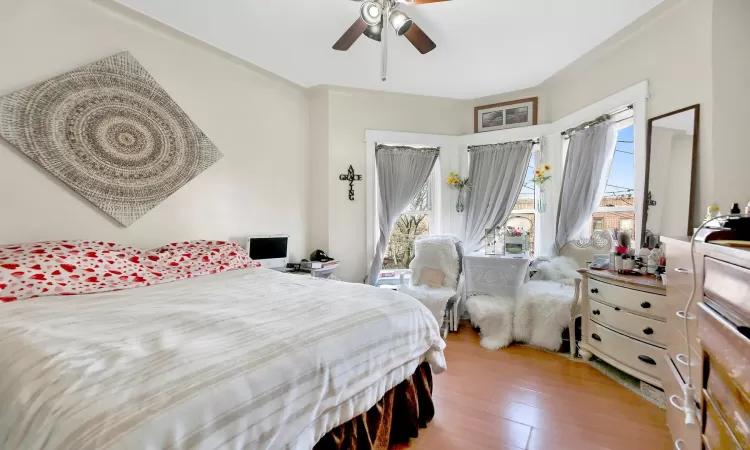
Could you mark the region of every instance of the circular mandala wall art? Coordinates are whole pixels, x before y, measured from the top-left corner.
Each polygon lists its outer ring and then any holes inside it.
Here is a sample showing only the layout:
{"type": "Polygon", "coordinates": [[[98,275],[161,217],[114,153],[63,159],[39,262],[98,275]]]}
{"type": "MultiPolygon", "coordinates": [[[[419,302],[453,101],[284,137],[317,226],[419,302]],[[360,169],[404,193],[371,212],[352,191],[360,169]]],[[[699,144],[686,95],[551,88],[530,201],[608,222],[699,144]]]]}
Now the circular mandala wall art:
{"type": "Polygon", "coordinates": [[[0,135],[24,154],[124,226],[130,225],[221,158],[222,154],[207,137],[130,53],[123,52],[0,98],[0,135]]]}

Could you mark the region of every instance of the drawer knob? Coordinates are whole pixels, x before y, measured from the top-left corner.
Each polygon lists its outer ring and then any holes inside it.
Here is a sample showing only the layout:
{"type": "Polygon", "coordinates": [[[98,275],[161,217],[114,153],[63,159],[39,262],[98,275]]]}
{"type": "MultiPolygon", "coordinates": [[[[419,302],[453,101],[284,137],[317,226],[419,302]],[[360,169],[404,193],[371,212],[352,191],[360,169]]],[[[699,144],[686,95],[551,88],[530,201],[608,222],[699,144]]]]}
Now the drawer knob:
{"type": "Polygon", "coordinates": [[[642,302],[640,306],[645,309],[647,309],[651,307],[651,306],[650,302],[645,301],[647,302],[642,302]]]}
{"type": "Polygon", "coordinates": [[[677,317],[683,320],[695,320],[696,318],[696,316],[692,314],[688,314],[686,315],[684,311],[677,311],[676,314],[677,317]]]}
{"type": "Polygon", "coordinates": [[[645,355],[639,355],[638,358],[641,361],[647,364],[652,365],[656,365],[656,361],[653,359],[645,355]]]}
{"type": "Polygon", "coordinates": [[[599,292],[598,288],[592,288],[590,291],[595,294],[599,292]]]}
{"type": "Polygon", "coordinates": [[[683,448],[684,441],[681,439],[677,439],[674,443],[675,450],[685,450],[684,446],[683,448]]]}
{"type": "Polygon", "coordinates": [[[685,366],[688,366],[687,355],[680,353],[675,356],[675,359],[681,364],[685,366]]]}
{"type": "Polygon", "coordinates": [[[645,334],[647,335],[651,335],[655,332],[654,331],[651,327],[648,327],[643,330],[644,335],[645,334]]]}
{"type": "Polygon", "coordinates": [[[595,315],[600,315],[600,311],[598,310],[594,310],[591,312],[595,315]]]}
{"type": "Polygon", "coordinates": [[[619,311],[622,309],[619,307],[615,307],[614,309],[615,311],[619,311]]]}
{"type": "Polygon", "coordinates": [[[693,272],[689,269],[683,268],[679,268],[679,267],[674,269],[675,271],[676,272],[685,274],[689,274],[693,272]]]}
{"type": "Polygon", "coordinates": [[[592,339],[593,339],[597,341],[601,341],[601,338],[598,334],[594,333],[591,335],[592,339]]]}

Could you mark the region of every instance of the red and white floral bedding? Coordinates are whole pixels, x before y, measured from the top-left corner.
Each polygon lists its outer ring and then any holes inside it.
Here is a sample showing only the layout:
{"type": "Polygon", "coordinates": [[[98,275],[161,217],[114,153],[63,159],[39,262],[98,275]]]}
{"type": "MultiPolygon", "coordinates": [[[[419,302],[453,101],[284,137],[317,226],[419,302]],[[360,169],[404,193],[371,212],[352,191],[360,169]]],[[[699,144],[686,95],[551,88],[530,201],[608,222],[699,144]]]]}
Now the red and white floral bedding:
{"type": "Polygon", "coordinates": [[[0,301],[5,302],[50,295],[70,295],[118,290],[146,286],[236,269],[261,266],[249,258],[248,253],[236,243],[220,241],[198,241],[174,243],[149,251],[103,241],[53,241],[0,247],[0,301]]]}

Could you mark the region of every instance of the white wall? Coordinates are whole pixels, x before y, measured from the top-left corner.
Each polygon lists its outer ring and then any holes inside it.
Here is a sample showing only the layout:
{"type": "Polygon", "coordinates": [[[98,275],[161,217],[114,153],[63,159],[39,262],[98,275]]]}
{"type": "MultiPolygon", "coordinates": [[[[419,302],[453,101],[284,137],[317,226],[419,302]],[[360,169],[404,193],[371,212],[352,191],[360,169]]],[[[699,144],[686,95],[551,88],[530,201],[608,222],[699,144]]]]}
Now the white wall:
{"type": "MultiPolygon", "coordinates": [[[[553,122],[643,80],[648,80],[650,93],[647,115],[650,118],[697,103],[701,103],[701,123],[696,200],[695,217],[700,218],[708,205],[714,201],[727,201],[715,187],[723,175],[723,168],[714,165],[713,117],[712,66],[712,8],[715,0],[665,0],[663,3],[594,49],[534,88],[473,100],[472,106],[492,103],[533,96],[540,96],[539,122],[546,123],[553,122]]],[[[730,54],[734,54],[744,48],[744,56],[750,54],[746,43],[743,47],[734,43],[730,54]]],[[[750,5],[746,0],[716,0],[716,3],[731,1],[738,4],[750,5]]],[[[733,176],[732,181],[741,182],[741,177],[733,176]]]]}
{"type": "MultiPolygon", "coordinates": [[[[365,175],[365,130],[404,131],[451,135],[458,135],[471,118],[462,114],[464,102],[439,98],[337,88],[329,89],[329,173],[328,218],[329,254],[343,262],[340,272],[342,279],[362,281],[366,274],[366,194],[364,182],[355,182],[355,201],[348,201],[348,183],[338,180],[338,175],[346,172],[349,165],[353,165],[356,173],[365,175]]],[[[451,169],[444,164],[440,169],[446,171],[451,169]]]]}
{"type": "Polygon", "coordinates": [[[299,257],[309,253],[306,239],[307,213],[304,193],[308,184],[308,113],[306,92],[298,87],[107,1],[73,0],[0,0],[0,94],[5,94],[123,50],[129,50],[224,153],[225,157],[128,228],[123,228],[30,161],[4,141],[0,140],[0,183],[6,190],[0,217],[0,243],[83,238],[111,240],[143,247],[151,247],[175,240],[199,238],[227,238],[256,233],[287,233],[292,236],[290,251],[299,257]]]}
{"type": "Polygon", "coordinates": [[[714,107],[713,136],[714,161],[716,173],[715,195],[723,212],[728,212],[731,202],[738,202],[742,205],[750,201],[750,182],[748,182],[748,167],[750,167],[750,145],[748,141],[748,124],[750,124],[750,92],[750,0],[715,0],[713,16],[713,85],[714,107]]]}

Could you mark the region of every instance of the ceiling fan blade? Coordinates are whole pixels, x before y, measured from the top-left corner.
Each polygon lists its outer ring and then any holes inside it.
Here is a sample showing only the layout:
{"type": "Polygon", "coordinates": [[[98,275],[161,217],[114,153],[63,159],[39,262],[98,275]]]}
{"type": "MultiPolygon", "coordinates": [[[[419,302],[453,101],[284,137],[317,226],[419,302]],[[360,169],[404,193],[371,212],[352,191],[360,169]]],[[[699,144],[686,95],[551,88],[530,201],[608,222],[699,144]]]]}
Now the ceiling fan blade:
{"type": "Polygon", "coordinates": [[[334,44],[333,49],[340,51],[347,51],[356,41],[368,27],[367,23],[361,18],[358,18],[354,23],[341,37],[338,41],[334,44]]]}
{"type": "Polygon", "coordinates": [[[435,49],[436,45],[419,27],[415,22],[404,35],[414,46],[421,54],[426,54],[435,49]]]}
{"type": "Polygon", "coordinates": [[[419,5],[420,4],[424,4],[435,3],[439,2],[450,1],[451,0],[400,0],[400,3],[411,4],[419,5]]]}

